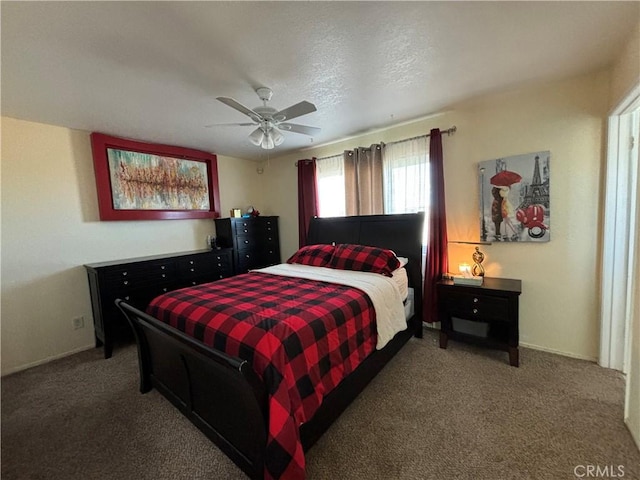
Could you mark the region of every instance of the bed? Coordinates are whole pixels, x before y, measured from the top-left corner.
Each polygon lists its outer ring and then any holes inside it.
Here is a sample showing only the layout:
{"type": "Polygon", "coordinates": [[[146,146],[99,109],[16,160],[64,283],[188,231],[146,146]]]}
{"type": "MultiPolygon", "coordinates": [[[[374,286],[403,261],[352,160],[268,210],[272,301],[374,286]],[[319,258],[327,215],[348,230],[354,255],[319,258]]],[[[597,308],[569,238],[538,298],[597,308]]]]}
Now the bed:
{"type": "MultiPolygon", "coordinates": [[[[209,316],[207,305],[218,305],[226,300],[218,296],[220,283],[205,284],[199,292],[178,291],[153,301],[148,310],[152,315],[138,310],[120,300],[115,301],[132,325],[137,344],[140,373],[140,390],[143,394],[155,387],[251,478],[304,478],[304,455],[370,381],[412,336],[422,337],[422,300],[421,247],[424,214],[413,214],[365,216],[312,219],[309,230],[308,245],[364,245],[393,250],[398,256],[407,258],[406,275],[413,298],[413,315],[406,320],[406,328],[395,334],[381,347],[372,348],[365,335],[358,332],[357,353],[345,352],[345,357],[363,356],[352,370],[345,368],[347,375],[336,380],[317,403],[310,394],[310,416],[294,416],[297,448],[274,442],[274,426],[278,404],[274,402],[273,374],[259,368],[257,373],[241,345],[237,355],[228,354],[220,347],[219,338],[205,328],[193,327],[176,317],[175,311],[162,309],[167,305],[178,305],[179,310],[193,310],[205,317],[209,316]],[[302,454],[301,470],[288,465],[299,465],[302,454]],[[206,297],[211,304],[197,299],[206,297]]],[[[225,279],[224,290],[242,289],[256,293],[260,283],[272,292],[280,288],[272,278],[273,270],[268,270],[225,279]]],[[[347,289],[327,283],[320,288],[306,285],[314,303],[338,296],[328,289],[323,298],[320,293],[326,288],[347,289]]],[[[283,373],[283,382],[302,384],[300,375],[293,380],[283,373]]],[[[357,322],[367,331],[366,311],[357,322]]],[[[351,308],[357,301],[349,298],[345,304],[351,308]]],[[[246,328],[241,322],[233,328],[246,328]]],[[[314,309],[306,304],[304,311],[314,309]]]]}

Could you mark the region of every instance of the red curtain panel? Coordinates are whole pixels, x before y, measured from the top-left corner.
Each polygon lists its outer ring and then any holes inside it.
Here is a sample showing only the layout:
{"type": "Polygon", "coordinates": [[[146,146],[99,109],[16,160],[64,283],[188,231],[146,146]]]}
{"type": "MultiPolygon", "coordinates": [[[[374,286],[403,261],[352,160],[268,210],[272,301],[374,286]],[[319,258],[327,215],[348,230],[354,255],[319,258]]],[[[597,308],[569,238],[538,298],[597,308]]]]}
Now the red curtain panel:
{"type": "Polygon", "coordinates": [[[447,233],[445,199],[442,142],[440,129],[431,129],[430,136],[429,171],[430,177],[430,194],[427,214],[428,232],[426,251],[423,305],[423,321],[430,323],[438,321],[436,290],[436,284],[448,270],[447,241],[447,233]]]}
{"type": "Polygon", "coordinates": [[[298,174],[298,194],[299,238],[299,247],[306,246],[308,228],[311,218],[318,215],[318,196],[316,172],[316,158],[309,160],[300,160],[297,162],[298,174]]]}

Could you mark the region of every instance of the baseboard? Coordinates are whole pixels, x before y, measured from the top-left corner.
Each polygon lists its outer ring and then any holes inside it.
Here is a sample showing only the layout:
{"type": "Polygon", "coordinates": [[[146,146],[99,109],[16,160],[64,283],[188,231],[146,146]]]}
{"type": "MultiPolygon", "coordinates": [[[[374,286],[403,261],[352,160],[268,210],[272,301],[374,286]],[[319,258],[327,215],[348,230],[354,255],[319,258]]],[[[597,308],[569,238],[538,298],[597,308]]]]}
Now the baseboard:
{"type": "Polygon", "coordinates": [[[576,354],[557,350],[528,343],[520,342],[519,345],[523,347],[555,354],[576,359],[585,360],[597,363],[597,357],[594,357],[576,354]]]}
{"type": "Polygon", "coordinates": [[[92,343],[88,345],[76,348],[76,349],[66,352],[49,357],[33,362],[15,367],[11,368],[8,370],[2,373],[2,377],[15,373],[26,370],[30,368],[45,364],[68,356],[95,348],[95,344],[92,343]]]}

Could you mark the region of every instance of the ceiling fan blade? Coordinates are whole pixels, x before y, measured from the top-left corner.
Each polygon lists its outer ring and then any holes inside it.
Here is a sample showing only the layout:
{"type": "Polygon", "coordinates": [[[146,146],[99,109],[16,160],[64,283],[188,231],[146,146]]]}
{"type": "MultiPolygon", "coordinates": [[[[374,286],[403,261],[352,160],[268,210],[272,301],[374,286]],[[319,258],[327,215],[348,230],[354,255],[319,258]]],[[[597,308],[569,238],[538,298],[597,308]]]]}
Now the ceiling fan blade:
{"type": "Polygon", "coordinates": [[[248,116],[257,122],[258,122],[262,119],[261,115],[231,98],[227,97],[217,97],[217,100],[238,111],[248,116]]]}
{"type": "Polygon", "coordinates": [[[280,123],[277,128],[287,131],[313,136],[321,132],[321,128],[289,123],[280,123]]]}
{"type": "Polygon", "coordinates": [[[209,128],[221,126],[254,126],[257,124],[248,122],[246,123],[225,123],[213,124],[205,125],[205,128],[209,128]]]}
{"type": "Polygon", "coordinates": [[[273,115],[274,120],[280,121],[288,120],[311,113],[317,110],[314,104],[306,101],[302,101],[278,112],[273,115]]]}

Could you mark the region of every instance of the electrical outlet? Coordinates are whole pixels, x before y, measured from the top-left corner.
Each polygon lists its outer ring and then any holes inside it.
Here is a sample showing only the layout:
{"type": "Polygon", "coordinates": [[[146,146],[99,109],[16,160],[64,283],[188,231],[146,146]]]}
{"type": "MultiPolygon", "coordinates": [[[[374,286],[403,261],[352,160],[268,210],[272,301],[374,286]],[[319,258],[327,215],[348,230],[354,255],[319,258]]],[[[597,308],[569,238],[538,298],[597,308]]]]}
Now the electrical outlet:
{"type": "Polygon", "coordinates": [[[84,328],[84,318],[83,316],[79,316],[72,319],[73,327],[75,329],[79,329],[84,328]]]}

